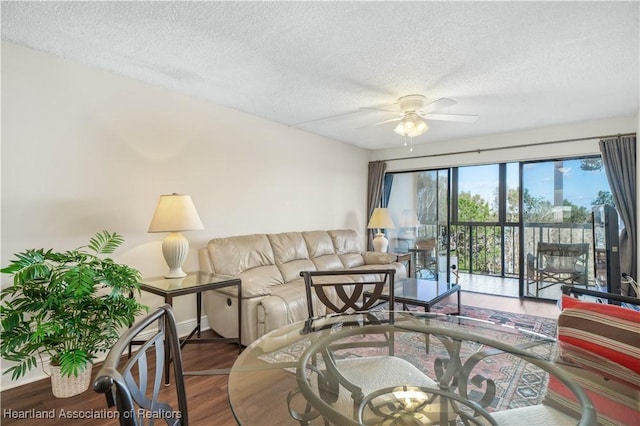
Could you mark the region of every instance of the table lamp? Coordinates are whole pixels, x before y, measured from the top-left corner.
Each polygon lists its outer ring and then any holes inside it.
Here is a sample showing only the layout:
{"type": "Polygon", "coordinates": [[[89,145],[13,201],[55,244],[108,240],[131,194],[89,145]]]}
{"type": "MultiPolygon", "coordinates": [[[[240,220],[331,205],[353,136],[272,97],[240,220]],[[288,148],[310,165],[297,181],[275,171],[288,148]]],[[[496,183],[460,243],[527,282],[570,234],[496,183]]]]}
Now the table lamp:
{"type": "Polygon", "coordinates": [[[373,240],[373,244],[375,252],[387,252],[388,246],[388,241],[381,229],[393,229],[394,225],[388,209],[384,208],[375,208],[367,227],[369,229],[378,229],[378,232],[373,240]]]}
{"type": "Polygon", "coordinates": [[[163,240],[162,247],[162,251],[166,262],[170,269],[164,276],[166,278],[176,278],[185,277],[187,274],[182,270],[182,266],[187,256],[189,248],[189,241],[179,232],[191,230],[199,230],[204,228],[190,196],[177,194],[174,193],[169,195],[161,195],[150,225],[148,231],[149,233],[166,232],[170,234],[163,240]]]}

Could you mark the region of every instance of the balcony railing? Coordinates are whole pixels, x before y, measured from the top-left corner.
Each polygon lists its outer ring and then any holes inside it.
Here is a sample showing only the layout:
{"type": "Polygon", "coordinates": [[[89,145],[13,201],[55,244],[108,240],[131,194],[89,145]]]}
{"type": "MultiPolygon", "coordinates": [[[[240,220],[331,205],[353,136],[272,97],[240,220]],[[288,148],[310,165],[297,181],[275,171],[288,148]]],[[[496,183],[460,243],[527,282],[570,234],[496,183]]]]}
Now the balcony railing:
{"type": "MultiPolygon", "coordinates": [[[[455,252],[458,258],[458,269],[462,272],[476,274],[515,278],[520,277],[520,228],[516,226],[504,226],[481,224],[451,225],[449,234],[451,238],[450,246],[455,252]]],[[[557,223],[527,223],[524,227],[524,256],[530,253],[535,255],[538,242],[549,242],[574,244],[581,243],[587,243],[592,246],[593,236],[591,224],[587,223],[579,224],[557,223]]],[[[436,238],[439,242],[438,247],[441,251],[446,247],[442,242],[443,229],[434,224],[430,224],[419,227],[418,238],[436,238]]],[[[589,256],[589,266],[588,270],[592,275],[593,267],[593,256],[589,256]]]]}

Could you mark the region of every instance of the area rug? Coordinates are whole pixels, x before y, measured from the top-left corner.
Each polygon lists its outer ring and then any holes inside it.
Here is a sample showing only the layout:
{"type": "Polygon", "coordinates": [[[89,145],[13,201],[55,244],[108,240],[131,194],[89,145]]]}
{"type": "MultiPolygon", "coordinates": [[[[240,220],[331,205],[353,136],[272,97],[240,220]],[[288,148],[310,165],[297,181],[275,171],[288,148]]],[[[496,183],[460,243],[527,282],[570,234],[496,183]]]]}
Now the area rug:
{"type": "MultiPolygon", "coordinates": [[[[551,337],[555,337],[557,322],[556,320],[532,315],[515,313],[465,305],[461,305],[461,311],[460,315],[472,318],[484,320],[499,324],[521,328],[551,337]]],[[[443,304],[441,305],[435,305],[431,312],[442,313],[456,312],[457,304],[443,304]]]]}
{"type": "MultiPolygon", "coordinates": [[[[548,382],[548,374],[541,369],[512,354],[503,353],[483,359],[472,372],[492,378],[496,386],[495,397],[485,408],[491,412],[540,404],[545,394],[548,382]]],[[[461,309],[461,316],[488,321],[487,328],[497,328],[492,324],[497,324],[520,328],[548,336],[555,336],[556,320],[529,315],[513,313],[463,305],[461,309]]],[[[428,377],[436,377],[436,358],[447,358],[447,349],[433,335],[430,339],[429,355],[425,356],[425,336],[412,333],[396,333],[395,355],[407,359],[422,370],[428,377]]],[[[311,343],[303,339],[291,347],[260,356],[266,362],[290,362],[296,360],[298,355],[311,343]]],[[[461,358],[465,359],[488,348],[477,342],[468,342],[461,349],[461,358]]],[[[546,359],[552,359],[555,355],[555,345],[542,345],[533,349],[537,355],[546,359]]],[[[527,342],[527,336],[514,338],[512,333],[498,334],[495,339],[512,344],[518,344],[527,342]]],[[[472,386],[468,388],[471,399],[478,401],[484,395],[485,387],[481,384],[477,389],[472,386]]],[[[341,354],[340,358],[368,355],[376,355],[362,350],[351,350],[341,354]]],[[[444,304],[433,308],[434,313],[456,311],[456,304],[444,304]]],[[[382,305],[375,310],[389,308],[382,305]]],[[[403,306],[397,306],[398,311],[403,306]]]]}
{"type": "MultiPolygon", "coordinates": [[[[545,395],[548,383],[548,374],[534,365],[523,360],[515,355],[505,353],[485,359],[473,371],[493,379],[496,385],[496,396],[486,409],[491,412],[540,404],[545,395]]],[[[549,337],[555,337],[557,320],[530,315],[508,312],[464,305],[460,306],[460,316],[487,321],[491,323],[523,329],[549,337]]],[[[402,344],[399,349],[408,352],[404,355],[409,359],[415,360],[420,359],[424,371],[431,376],[435,374],[433,364],[435,359],[446,354],[446,350],[443,346],[440,351],[436,350],[426,359],[414,355],[425,346],[422,341],[409,341],[416,336],[407,335],[401,337],[402,344]]],[[[552,345],[543,345],[533,351],[537,355],[545,359],[552,359],[556,354],[556,347],[552,345]]],[[[437,313],[450,313],[457,311],[457,305],[453,303],[435,305],[430,312],[437,313]]],[[[487,349],[479,344],[466,346],[461,354],[462,359],[487,349]]],[[[504,343],[519,344],[525,343],[527,337],[523,337],[504,343]]],[[[470,390],[470,395],[475,395],[479,400],[484,389],[476,391],[470,390]]],[[[496,335],[496,340],[513,339],[508,333],[501,337],[496,335]]],[[[406,306],[409,310],[422,311],[421,307],[406,306]]],[[[388,304],[382,304],[377,309],[388,309],[388,304]]],[[[396,304],[396,310],[402,310],[402,304],[396,304]]]]}

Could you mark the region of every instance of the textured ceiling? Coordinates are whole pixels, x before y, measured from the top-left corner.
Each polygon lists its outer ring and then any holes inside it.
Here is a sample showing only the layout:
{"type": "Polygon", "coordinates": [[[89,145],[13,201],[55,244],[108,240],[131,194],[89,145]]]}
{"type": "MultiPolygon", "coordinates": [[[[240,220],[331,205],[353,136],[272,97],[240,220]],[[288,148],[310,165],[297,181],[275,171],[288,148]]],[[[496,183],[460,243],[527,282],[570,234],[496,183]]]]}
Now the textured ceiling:
{"type": "Polygon", "coordinates": [[[402,138],[391,131],[395,124],[371,125],[395,117],[391,113],[362,108],[392,104],[400,96],[419,92],[431,100],[447,96],[458,103],[438,112],[479,115],[475,124],[429,121],[431,129],[413,143],[440,143],[447,140],[594,119],[635,115],[639,107],[639,2],[203,2],[2,2],[2,39],[52,53],[192,95],[265,118],[370,149],[398,146],[402,138]]]}

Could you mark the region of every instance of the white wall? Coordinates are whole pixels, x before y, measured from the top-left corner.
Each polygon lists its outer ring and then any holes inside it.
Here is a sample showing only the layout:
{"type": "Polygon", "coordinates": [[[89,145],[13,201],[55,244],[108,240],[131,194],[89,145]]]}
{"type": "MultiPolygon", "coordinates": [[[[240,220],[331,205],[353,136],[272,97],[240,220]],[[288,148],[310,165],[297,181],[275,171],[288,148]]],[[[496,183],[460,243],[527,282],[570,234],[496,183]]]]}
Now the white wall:
{"type": "MultiPolygon", "coordinates": [[[[71,249],[86,243],[91,235],[103,229],[119,232],[126,242],[116,254],[116,259],[139,269],[144,277],[160,275],[167,270],[159,247],[165,234],[150,234],[146,232],[160,194],[176,192],[190,194],[205,226],[203,231],[185,232],[192,247],[185,270],[197,270],[197,249],[205,246],[209,238],[241,234],[321,229],[354,228],[364,234],[366,226],[366,195],[368,151],[133,80],[9,43],[2,43],[2,168],[1,265],[6,266],[14,253],[29,248],[71,249]]],[[[194,316],[195,298],[181,297],[175,303],[178,321],[189,324],[194,316]]],[[[142,302],[156,307],[162,301],[153,295],[145,295],[142,302]]],[[[9,375],[1,378],[3,388],[12,387],[9,375]]],[[[2,276],[3,287],[10,283],[10,277],[2,276]]]]}

